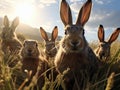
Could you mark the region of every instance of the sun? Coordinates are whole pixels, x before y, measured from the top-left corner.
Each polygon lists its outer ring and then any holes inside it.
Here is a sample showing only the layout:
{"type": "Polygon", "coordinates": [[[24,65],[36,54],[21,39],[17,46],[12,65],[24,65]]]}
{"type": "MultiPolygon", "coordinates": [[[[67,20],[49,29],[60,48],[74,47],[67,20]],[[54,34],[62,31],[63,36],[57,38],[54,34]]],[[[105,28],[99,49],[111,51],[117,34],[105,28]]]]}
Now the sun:
{"type": "Polygon", "coordinates": [[[18,4],[16,7],[16,8],[15,12],[18,17],[19,15],[19,19],[20,18],[22,22],[27,23],[31,22],[30,21],[34,16],[34,11],[35,11],[34,7],[30,4],[26,3],[21,3],[23,4],[18,4]]]}

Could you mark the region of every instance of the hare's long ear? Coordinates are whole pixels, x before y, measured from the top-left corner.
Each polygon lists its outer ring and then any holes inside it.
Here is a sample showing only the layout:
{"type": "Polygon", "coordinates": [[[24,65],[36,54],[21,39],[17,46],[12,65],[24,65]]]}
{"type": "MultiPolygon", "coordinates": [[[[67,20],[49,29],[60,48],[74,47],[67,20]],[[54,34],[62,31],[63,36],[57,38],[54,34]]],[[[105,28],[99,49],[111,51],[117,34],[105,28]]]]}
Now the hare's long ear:
{"type": "Polygon", "coordinates": [[[24,40],[23,44],[24,48],[25,46],[28,41],[26,40],[24,40]]]}
{"type": "Polygon", "coordinates": [[[98,29],[98,37],[100,42],[104,42],[104,35],[105,37],[104,33],[104,29],[103,25],[100,25],[98,29]]]}
{"type": "Polygon", "coordinates": [[[18,26],[19,22],[19,17],[16,17],[13,21],[11,27],[16,28],[18,26]]]}
{"type": "Polygon", "coordinates": [[[38,41],[36,39],[35,42],[36,47],[38,47],[38,41]]]}
{"type": "Polygon", "coordinates": [[[76,22],[77,25],[80,25],[84,26],[87,21],[88,21],[91,11],[92,4],[92,0],[87,0],[87,1],[82,7],[79,13],[78,18],[76,22]]]}
{"type": "Polygon", "coordinates": [[[9,20],[7,16],[4,16],[4,20],[3,23],[5,27],[9,27],[9,20]]]}
{"type": "Polygon", "coordinates": [[[46,31],[41,27],[40,26],[40,30],[42,38],[46,41],[48,41],[48,37],[46,31]]]}
{"type": "Polygon", "coordinates": [[[58,30],[57,26],[55,26],[52,32],[51,39],[53,41],[55,41],[56,37],[57,39],[58,34],[58,30]]]}
{"type": "Polygon", "coordinates": [[[62,0],[60,8],[60,15],[61,19],[65,26],[68,24],[71,25],[72,23],[72,17],[71,10],[67,2],[65,1],[67,0],[62,0]]]}
{"type": "Polygon", "coordinates": [[[109,39],[108,41],[110,44],[116,40],[119,35],[120,31],[120,28],[117,28],[112,34],[109,39]]]}

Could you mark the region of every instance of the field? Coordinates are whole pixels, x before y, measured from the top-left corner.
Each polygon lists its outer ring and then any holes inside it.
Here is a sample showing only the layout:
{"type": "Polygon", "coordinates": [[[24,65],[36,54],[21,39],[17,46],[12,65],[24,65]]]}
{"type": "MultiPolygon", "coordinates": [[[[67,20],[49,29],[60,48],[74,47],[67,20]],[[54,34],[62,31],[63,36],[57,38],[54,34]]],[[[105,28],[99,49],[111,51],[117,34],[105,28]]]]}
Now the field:
{"type": "MultiPolygon", "coordinates": [[[[28,81],[30,76],[30,72],[23,73],[21,70],[22,62],[21,64],[21,59],[19,55],[9,54],[5,56],[4,55],[0,49],[0,90],[34,90],[33,88],[36,84],[37,81],[36,76],[34,76],[29,86],[27,86],[23,87],[27,81],[28,81]]],[[[116,41],[116,42],[112,44],[111,51],[111,57],[109,61],[110,62],[104,63],[104,66],[99,69],[97,73],[94,77],[93,82],[95,83],[88,85],[88,86],[87,90],[120,90],[120,83],[119,85],[120,79],[120,46],[120,41],[116,41]],[[116,74],[114,73],[115,71],[116,73],[116,74]]],[[[57,79],[54,81],[52,80],[48,80],[46,76],[45,82],[45,86],[44,84],[43,90],[49,90],[53,90],[62,83],[62,75],[59,75],[57,79]],[[49,89],[48,88],[49,86],[49,89]]],[[[96,42],[93,42],[89,44],[94,50],[97,46],[96,42]]],[[[42,49],[43,49],[43,44],[39,42],[39,48],[42,49]]],[[[51,71],[53,67],[52,64],[50,69],[51,71]]],[[[44,76],[46,72],[50,70],[48,70],[43,74],[44,76]]],[[[65,74],[67,72],[66,70],[65,74]]],[[[24,39],[23,37],[22,39],[24,39]]]]}

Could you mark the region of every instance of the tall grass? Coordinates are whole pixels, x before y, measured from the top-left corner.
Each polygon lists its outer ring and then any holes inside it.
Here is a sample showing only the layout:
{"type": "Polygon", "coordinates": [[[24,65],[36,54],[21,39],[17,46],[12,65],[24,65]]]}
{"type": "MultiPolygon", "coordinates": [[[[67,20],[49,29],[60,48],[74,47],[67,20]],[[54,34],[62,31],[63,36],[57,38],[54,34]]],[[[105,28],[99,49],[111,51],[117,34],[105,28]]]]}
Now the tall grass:
{"type": "MultiPolygon", "coordinates": [[[[111,46],[111,58],[108,59],[110,60],[106,60],[109,62],[103,62],[103,64],[102,68],[99,69],[97,75],[95,76],[99,78],[95,78],[96,81],[95,82],[92,86],[91,88],[93,88],[90,90],[118,90],[120,89],[120,85],[118,84],[120,81],[120,41],[118,41],[114,42],[111,46]],[[107,81],[108,79],[108,83],[107,81]],[[112,74],[113,73],[115,74],[112,74]]],[[[90,43],[90,45],[94,51],[97,47],[98,45],[98,43],[96,41],[94,41],[90,43]]]]}
{"type": "MultiPolygon", "coordinates": [[[[27,72],[27,70],[25,73],[21,71],[21,67],[22,65],[20,57],[14,54],[9,54],[5,56],[4,55],[0,50],[0,90],[34,90],[34,86],[38,85],[37,84],[37,72],[36,74],[32,79],[29,85],[28,86],[24,86],[29,79],[30,75],[31,72],[27,72]]],[[[86,90],[120,90],[120,84],[119,86],[120,78],[120,42],[118,41],[113,44],[111,48],[111,55],[112,55],[108,63],[104,63],[102,67],[101,67],[93,78],[93,80],[92,78],[93,83],[88,85],[88,89],[86,90]],[[114,75],[113,73],[114,71],[114,75]]],[[[67,73],[67,69],[63,74],[59,74],[55,80],[53,78],[53,74],[54,74],[52,70],[56,67],[52,66],[54,65],[50,63],[50,68],[41,75],[44,75],[45,77],[45,85],[43,86],[43,90],[59,90],[59,88],[61,85],[64,89],[63,78],[64,74],[67,73]],[[48,76],[52,78],[49,78],[46,76],[46,72],[47,72],[50,71],[52,72],[50,76],[48,76]]],[[[90,44],[93,49],[97,47],[95,42],[94,42],[90,44]]],[[[43,49],[43,46],[40,42],[40,48],[43,49]]],[[[35,89],[38,90],[38,88],[35,89]]],[[[38,70],[39,72],[39,67],[38,70]]],[[[79,89],[79,86],[78,87],[79,89]]]]}

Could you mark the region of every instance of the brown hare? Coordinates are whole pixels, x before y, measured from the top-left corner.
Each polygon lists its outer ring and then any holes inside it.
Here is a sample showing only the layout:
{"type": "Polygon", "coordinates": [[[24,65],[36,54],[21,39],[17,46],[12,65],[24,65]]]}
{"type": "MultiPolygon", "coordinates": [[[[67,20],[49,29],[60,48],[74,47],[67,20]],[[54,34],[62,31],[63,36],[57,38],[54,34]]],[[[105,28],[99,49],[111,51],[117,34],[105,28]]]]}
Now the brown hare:
{"type": "Polygon", "coordinates": [[[25,40],[23,46],[23,48],[21,50],[22,64],[23,64],[22,67],[22,71],[26,70],[31,71],[32,71],[32,72],[31,76],[30,81],[35,74],[36,74],[38,66],[40,67],[40,71],[39,69],[38,74],[39,76],[37,77],[41,76],[40,77],[38,80],[38,85],[40,89],[41,90],[42,86],[43,88],[44,82],[44,77],[40,75],[43,73],[48,69],[48,64],[46,60],[41,56],[41,53],[38,47],[38,45],[37,41],[33,40],[25,40]]]}
{"type": "Polygon", "coordinates": [[[55,26],[52,32],[51,38],[49,39],[45,30],[41,27],[40,28],[41,36],[44,40],[45,49],[44,50],[45,55],[47,60],[49,60],[49,58],[53,58],[56,54],[57,52],[57,48],[55,44],[56,39],[58,35],[58,30],[57,26],[55,26]]]}
{"type": "Polygon", "coordinates": [[[17,53],[18,54],[22,46],[21,42],[19,41],[16,35],[15,30],[19,23],[19,18],[17,17],[14,19],[11,25],[10,24],[9,20],[7,16],[4,16],[4,21],[3,22],[4,26],[1,34],[2,43],[1,44],[1,48],[5,55],[6,54],[9,52],[13,53],[17,53]]]}
{"type": "Polygon", "coordinates": [[[105,38],[104,28],[103,25],[100,25],[98,29],[98,34],[99,44],[97,48],[96,50],[95,48],[95,53],[98,58],[102,60],[106,60],[104,61],[108,60],[108,59],[110,56],[110,52],[111,44],[116,40],[119,35],[120,31],[120,28],[117,28],[111,35],[107,41],[106,42],[104,38],[105,38]]]}
{"type": "Polygon", "coordinates": [[[73,24],[72,21],[72,16],[70,8],[66,0],[62,0],[61,3],[60,9],[60,13],[61,19],[65,27],[65,35],[60,42],[60,46],[56,55],[54,63],[58,72],[62,75],[65,70],[68,70],[66,74],[64,74],[63,81],[65,86],[62,86],[66,89],[64,90],[85,90],[88,84],[89,79],[90,81],[93,75],[96,71],[98,67],[98,61],[96,56],[92,50],[88,45],[88,44],[84,35],[84,26],[88,20],[91,12],[92,2],[92,0],[87,0],[85,4],[82,7],[79,13],[78,18],[76,24],[73,24]]]}
{"type": "Polygon", "coordinates": [[[39,55],[40,57],[40,52],[39,51],[37,42],[33,40],[25,40],[23,44],[23,48],[21,50],[22,61],[23,67],[22,65],[23,72],[26,68],[28,71],[32,70],[33,75],[37,72],[37,68],[39,64],[40,59],[39,55]]]}

